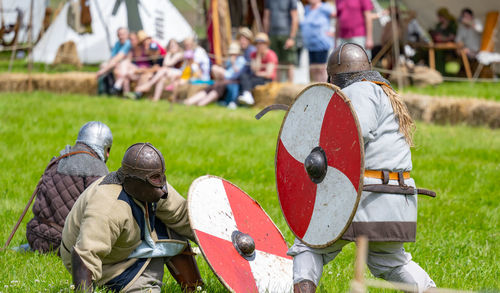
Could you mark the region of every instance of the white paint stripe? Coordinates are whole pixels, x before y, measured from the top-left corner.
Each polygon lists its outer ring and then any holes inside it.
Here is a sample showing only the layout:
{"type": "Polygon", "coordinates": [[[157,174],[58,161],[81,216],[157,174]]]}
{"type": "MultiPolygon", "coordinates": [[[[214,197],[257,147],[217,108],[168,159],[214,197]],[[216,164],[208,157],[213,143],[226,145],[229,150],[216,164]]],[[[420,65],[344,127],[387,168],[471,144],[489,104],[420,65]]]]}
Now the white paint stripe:
{"type": "Polygon", "coordinates": [[[257,286],[259,293],[271,293],[275,292],[277,293],[292,292],[293,288],[293,261],[290,259],[267,253],[262,251],[256,250],[256,255],[254,260],[249,262],[253,275],[256,281],[257,286]]]}
{"type": "Polygon", "coordinates": [[[316,86],[308,89],[298,98],[292,106],[287,116],[282,129],[280,137],[286,149],[294,158],[300,162],[304,162],[306,158],[310,153],[313,148],[319,146],[319,141],[321,129],[325,112],[329,102],[334,92],[333,90],[324,86],[316,86]]]}
{"type": "Polygon", "coordinates": [[[313,245],[322,245],[332,241],[341,233],[350,217],[357,199],[357,192],[348,177],[338,170],[329,166],[327,172],[325,179],[318,185],[313,213],[307,230],[303,238],[306,243],[313,245]]]}
{"type": "Polygon", "coordinates": [[[190,206],[191,224],[193,228],[225,240],[231,241],[231,235],[233,231],[237,230],[236,222],[222,182],[219,178],[209,178],[197,182],[190,194],[190,206]]]}

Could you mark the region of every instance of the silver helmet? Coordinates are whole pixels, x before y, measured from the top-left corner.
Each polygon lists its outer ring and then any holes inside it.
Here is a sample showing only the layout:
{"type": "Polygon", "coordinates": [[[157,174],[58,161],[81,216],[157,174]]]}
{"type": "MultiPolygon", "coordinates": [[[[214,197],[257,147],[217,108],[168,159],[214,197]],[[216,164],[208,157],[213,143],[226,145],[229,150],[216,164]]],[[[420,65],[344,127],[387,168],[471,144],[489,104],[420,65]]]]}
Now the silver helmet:
{"type": "Polygon", "coordinates": [[[101,122],[97,121],[90,121],[83,125],[80,130],[76,142],[79,143],[83,143],[87,145],[94,150],[103,161],[106,162],[109,156],[109,152],[111,148],[113,139],[111,131],[109,127],[105,124],[101,122]]]}

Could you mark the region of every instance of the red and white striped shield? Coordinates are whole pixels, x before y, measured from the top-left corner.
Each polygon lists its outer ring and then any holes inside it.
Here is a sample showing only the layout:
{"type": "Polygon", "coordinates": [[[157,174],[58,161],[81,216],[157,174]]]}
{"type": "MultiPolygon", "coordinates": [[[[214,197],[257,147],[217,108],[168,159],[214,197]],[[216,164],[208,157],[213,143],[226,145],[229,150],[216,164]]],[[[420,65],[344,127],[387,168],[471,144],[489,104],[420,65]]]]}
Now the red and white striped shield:
{"type": "Polygon", "coordinates": [[[352,221],[362,192],[364,164],[363,142],[357,118],[348,98],[337,87],[324,83],[307,86],[297,97],[284,119],[278,140],[275,162],[278,195],[282,211],[293,234],[308,246],[320,248],[328,246],[340,238],[352,221]]]}
{"type": "Polygon", "coordinates": [[[288,247],[281,233],[257,202],[237,187],[228,181],[215,176],[206,175],[198,178],[191,185],[188,194],[188,207],[190,223],[206,261],[225,287],[232,292],[291,292],[293,288],[293,263],[292,258],[286,255],[288,247]],[[246,234],[253,240],[254,250],[248,250],[240,249],[235,242],[235,238],[240,232],[246,234]]]}

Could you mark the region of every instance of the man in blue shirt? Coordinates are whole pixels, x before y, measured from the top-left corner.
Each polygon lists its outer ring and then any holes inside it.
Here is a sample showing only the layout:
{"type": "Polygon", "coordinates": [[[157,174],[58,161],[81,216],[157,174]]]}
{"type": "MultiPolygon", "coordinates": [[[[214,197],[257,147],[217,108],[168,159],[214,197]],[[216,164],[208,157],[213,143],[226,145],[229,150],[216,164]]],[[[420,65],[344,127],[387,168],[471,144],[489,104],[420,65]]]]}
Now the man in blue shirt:
{"type": "Polygon", "coordinates": [[[96,74],[97,78],[102,76],[115,68],[116,65],[123,60],[124,60],[131,48],[129,37],[129,32],[127,28],[121,27],[117,31],[118,40],[112,49],[111,54],[111,59],[101,64],[100,69],[96,74]]]}

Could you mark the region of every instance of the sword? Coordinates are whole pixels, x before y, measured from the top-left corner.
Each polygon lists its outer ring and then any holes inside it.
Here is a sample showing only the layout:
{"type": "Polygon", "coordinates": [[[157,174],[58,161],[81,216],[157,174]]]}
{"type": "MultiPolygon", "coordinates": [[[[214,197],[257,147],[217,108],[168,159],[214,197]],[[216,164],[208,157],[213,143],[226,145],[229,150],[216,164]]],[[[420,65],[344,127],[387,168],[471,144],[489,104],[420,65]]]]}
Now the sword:
{"type": "Polygon", "coordinates": [[[255,117],[258,120],[263,116],[270,111],[275,110],[281,110],[288,111],[289,107],[288,105],[282,104],[274,104],[269,106],[268,106],[258,113],[255,117]]]}

